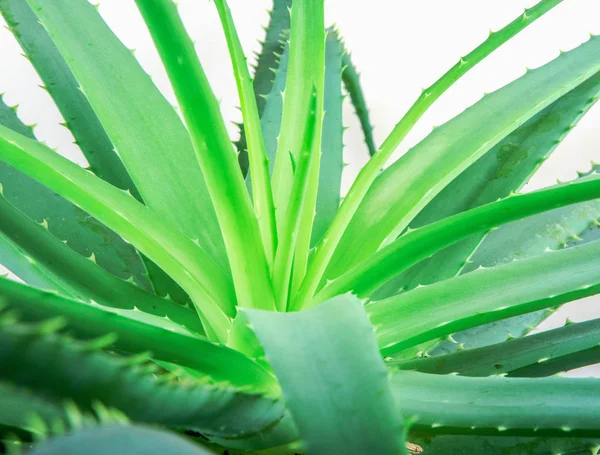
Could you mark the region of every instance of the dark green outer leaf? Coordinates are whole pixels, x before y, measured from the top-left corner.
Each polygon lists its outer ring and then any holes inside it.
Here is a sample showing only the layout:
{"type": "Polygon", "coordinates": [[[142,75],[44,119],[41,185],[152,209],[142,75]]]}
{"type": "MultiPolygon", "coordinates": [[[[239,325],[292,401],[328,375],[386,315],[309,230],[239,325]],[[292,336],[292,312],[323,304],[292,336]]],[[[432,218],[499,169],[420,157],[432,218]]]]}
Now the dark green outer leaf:
{"type": "Polygon", "coordinates": [[[80,338],[85,339],[116,335],[111,344],[114,349],[135,354],[151,351],[156,359],[165,361],[198,370],[216,382],[222,382],[240,388],[247,388],[254,391],[277,395],[278,388],[273,376],[262,367],[238,352],[189,333],[184,329],[163,319],[157,325],[152,318],[147,322],[127,317],[123,311],[115,312],[103,307],[95,306],[64,298],[54,293],[41,291],[6,279],[0,279],[0,293],[6,306],[17,311],[23,320],[36,322],[58,317],[62,317],[71,333],[80,338]]]}
{"type": "Polygon", "coordinates": [[[398,419],[388,387],[388,373],[377,351],[372,329],[359,302],[351,296],[341,296],[311,310],[287,314],[250,310],[245,311],[281,384],[285,399],[295,421],[303,442],[309,453],[320,454],[338,453],[363,455],[369,453],[393,454],[402,453],[402,422],[398,419]]]}
{"type": "Polygon", "coordinates": [[[80,300],[87,301],[91,300],[103,306],[132,310],[137,309],[145,313],[167,318],[197,333],[204,333],[198,314],[192,309],[144,291],[133,284],[120,279],[101,268],[95,263],[94,258],[84,258],[49,233],[45,226],[36,224],[0,196],[0,230],[8,240],[21,249],[28,262],[39,265],[51,274],[55,281],[73,290],[80,300]]]}
{"type": "Polygon", "coordinates": [[[83,446],[87,455],[210,455],[215,453],[183,438],[162,430],[139,426],[106,426],[93,429],[85,429],[50,441],[33,450],[30,455],[81,455],[83,446]]]}
{"type": "Polygon", "coordinates": [[[50,421],[58,419],[64,419],[65,415],[63,408],[55,403],[43,399],[24,389],[5,382],[0,382],[0,435],[3,435],[2,427],[9,427],[36,434],[40,433],[33,420],[34,416],[39,417],[45,421],[50,421]]]}
{"type": "Polygon", "coordinates": [[[525,376],[524,372],[527,367],[541,365],[553,360],[557,361],[555,365],[567,361],[573,355],[600,346],[600,319],[574,324],[570,324],[560,328],[525,337],[509,340],[505,342],[473,349],[459,351],[453,353],[409,361],[387,363],[404,370],[414,370],[426,373],[441,374],[459,373],[460,375],[474,377],[506,374],[513,376],[512,371],[523,369],[517,376],[525,376]]]}
{"type": "Polygon", "coordinates": [[[325,56],[325,81],[324,112],[321,148],[322,152],[320,163],[319,182],[315,215],[311,237],[311,245],[316,244],[325,233],[338,209],[340,201],[341,182],[343,167],[343,134],[344,130],[342,114],[343,97],[341,91],[342,60],[343,50],[338,34],[333,30],[329,30],[327,34],[325,56]]]}
{"type": "Polygon", "coordinates": [[[490,436],[462,435],[438,435],[417,431],[409,433],[409,439],[417,443],[423,448],[424,454],[437,455],[551,455],[559,454],[563,455],[596,455],[597,449],[600,445],[600,438],[570,438],[560,437],[556,438],[540,437],[490,436]]]}
{"type": "Polygon", "coordinates": [[[352,61],[350,53],[346,50],[343,54],[342,59],[343,70],[342,75],[342,79],[347,92],[354,107],[362,129],[365,141],[370,155],[373,156],[377,150],[373,136],[373,127],[370,122],[369,113],[363,91],[360,82],[360,75],[352,61]]]}
{"type": "Polygon", "coordinates": [[[92,410],[95,402],[118,409],[135,421],[191,428],[223,436],[237,437],[262,430],[280,419],[283,414],[283,405],[279,400],[237,390],[227,383],[219,384],[197,381],[179,382],[175,377],[162,375],[152,376],[157,370],[154,364],[141,364],[133,358],[122,358],[102,352],[91,343],[83,343],[51,334],[44,334],[44,328],[12,322],[11,326],[0,329],[0,358],[3,366],[0,378],[27,388],[39,396],[53,403],[71,399],[84,410],[92,410]]]}
{"type": "MultiPolygon", "coordinates": [[[[290,29],[290,15],[289,10],[292,5],[292,0],[274,0],[270,16],[269,24],[266,28],[266,34],[261,51],[258,57],[253,80],[253,84],[259,115],[262,117],[266,104],[266,96],[272,92],[275,77],[274,73],[279,69],[280,61],[280,57],[283,53],[285,45],[285,41],[290,29]]],[[[236,144],[239,153],[238,157],[242,171],[246,176],[248,168],[248,158],[246,148],[246,142],[243,123],[240,127],[240,138],[236,144]]]]}
{"type": "MultiPolygon", "coordinates": [[[[594,104],[600,91],[600,73],[560,98],[501,141],[449,184],[423,209],[411,224],[413,229],[439,220],[446,217],[505,197],[521,189],[531,176],[556,148],[560,142],[594,104]]],[[[403,273],[378,291],[375,300],[388,297],[398,292],[408,290],[420,285],[425,285],[455,276],[460,272],[469,258],[487,234],[483,232],[440,252],[403,273]]],[[[525,232],[515,238],[520,239],[526,236],[525,232]]],[[[493,261],[493,255],[487,259],[493,261]]]]}
{"type": "Polygon", "coordinates": [[[65,121],[65,125],[71,132],[95,174],[119,188],[130,191],[137,199],[141,199],[132,181],[116,153],[111,142],[70,70],[60,53],[25,0],[0,0],[0,10],[10,29],[34,67],[57,106],[65,121]]]}

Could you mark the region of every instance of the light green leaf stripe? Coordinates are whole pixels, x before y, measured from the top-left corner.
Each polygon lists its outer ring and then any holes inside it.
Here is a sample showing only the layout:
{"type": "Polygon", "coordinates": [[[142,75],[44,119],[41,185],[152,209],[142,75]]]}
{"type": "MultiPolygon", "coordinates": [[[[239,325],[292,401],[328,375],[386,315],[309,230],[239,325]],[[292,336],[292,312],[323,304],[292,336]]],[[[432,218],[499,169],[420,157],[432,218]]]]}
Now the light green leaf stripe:
{"type": "Polygon", "coordinates": [[[404,454],[402,421],[395,410],[388,383],[388,373],[378,352],[372,329],[359,302],[351,296],[340,296],[313,310],[286,314],[251,310],[245,310],[252,327],[265,350],[266,357],[272,366],[280,382],[284,397],[298,428],[304,446],[308,453],[321,454],[343,453],[348,455],[381,454],[404,454]]]}
{"type": "Polygon", "coordinates": [[[162,95],[128,49],[122,44],[102,19],[95,7],[86,0],[58,0],[50,2],[42,0],[27,0],[64,58],[113,144],[147,206],[161,215],[190,238],[197,239],[202,248],[227,272],[228,266],[221,234],[215,213],[187,131],[173,108],[162,95]]]}
{"type": "Polygon", "coordinates": [[[366,309],[375,327],[379,344],[384,354],[388,355],[429,340],[469,328],[509,317],[556,306],[563,303],[596,294],[600,291],[600,273],[598,275],[600,243],[596,241],[585,245],[558,251],[551,251],[539,256],[474,272],[410,291],[392,298],[369,304],[366,309]]]}
{"type": "Polygon", "coordinates": [[[216,264],[193,242],[166,223],[127,193],[112,186],[41,144],[26,138],[0,126],[0,159],[37,180],[86,211],[119,234],[165,270],[189,293],[200,313],[206,317],[219,339],[225,340],[230,320],[223,311],[233,314],[234,299],[230,281],[216,264]]]}
{"type": "MultiPolygon", "coordinates": [[[[394,184],[387,183],[383,190],[383,199],[372,205],[368,193],[376,192],[377,184],[382,181],[380,172],[400,142],[423,114],[440,95],[471,68],[562,0],[543,0],[523,15],[499,31],[491,35],[487,40],[461,60],[428,89],[424,92],[398,124],[377,152],[360,172],[346,196],[328,231],[318,244],[295,304],[296,309],[302,308],[312,297],[323,279],[333,279],[377,249],[388,235],[396,228],[399,234],[403,229],[400,222],[405,217],[404,210],[412,216],[405,220],[407,224],[428,201],[420,192],[431,198],[487,149],[480,150],[478,155],[465,146],[455,153],[448,149],[449,141],[445,137],[436,147],[426,148],[426,153],[413,151],[403,156],[402,162],[412,161],[402,168],[403,175],[394,177],[394,184]],[[382,217],[390,217],[402,213],[400,220],[394,220],[391,227],[382,221],[382,217]],[[445,181],[432,169],[434,162],[438,172],[450,172],[445,181]],[[405,184],[406,188],[401,192],[395,186],[405,184]],[[366,206],[371,210],[365,215],[366,210],[361,211],[360,206],[366,206]],[[421,207],[414,201],[420,201],[421,207]]],[[[504,135],[520,125],[515,124],[516,113],[512,111],[509,115],[511,125],[504,135]]],[[[537,104],[527,116],[532,116],[544,106],[537,104]]],[[[480,132],[471,120],[468,131],[480,132]]],[[[578,84],[574,85],[557,94],[556,98],[578,84]]],[[[493,146],[488,136],[486,144],[493,146]]],[[[461,140],[464,135],[462,129],[460,133],[461,140]]]]}
{"type": "MultiPolygon", "coordinates": [[[[388,362],[389,365],[405,370],[414,370],[425,373],[442,374],[458,373],[463,376],[480,377],[507,374],[511,376],[527,376],[526,372],[530,366],[535,367],[530,370],[535,371],[537,365],[547,364],[551,359],[555,364],[567,363],[570,357],[575,356],[593,348],[600,348],[600,319],[596,319],[579,323],[568,324],[563,327],[532,335],[478,348],[462,350],[452,353],[407,361],[395,362],[388,362]]],[[[564,370],[559,368],[551,372],[545,371],[551,375],[564,370]]]]}
{"type": "Polygon", "coordinates": [[[281,311],[285,311],[288,304],[290,281],[294,259],[294,250],[298,241],[298,232],[301,227],[302,212],[306,198],[306,190],[309,183],[310,173],[313,160],[314,146],[319,128],[318,127],[319,116],[317,112],[318,98],[315,89],[312,95],[308,116],[304,116],[307,120],[304,131],[301,153],[296,156],[297,163],[293,179],[293,184],[286,215],[282,220],[280,239],[273,268],[273,278],[277,307],[281,311]]]}
{"type": "Polygon", "coordinates": [[[277,231],[275,217],[275,213],[267,155],[260,122],[259,113],[250,75],[243,50],[236,31],[231,12],[225,0],[216,0],[215,4],[219,13],[228,45],[238,90],[244,123],[244,130],[250,169],[252,190],[254,201],[254,208],[259,226],[266,257],[269,265],[273,264],[277,242],[277,231]]]}
{"type": "Polygon", "coordinates": [[[230,141],[220,109],[219,103],[211,88],[197,56],[195,48],[185,29],[174,3],[170,0],[135,0],[149,29],[181,107],[184,119],[188,127],[197,158],[202,168],[208,189],[218,217],[231,267],[238,305],[242,307],[275,309],[269,270],[256,216],[239,167],[233,145],[230,141]]]}

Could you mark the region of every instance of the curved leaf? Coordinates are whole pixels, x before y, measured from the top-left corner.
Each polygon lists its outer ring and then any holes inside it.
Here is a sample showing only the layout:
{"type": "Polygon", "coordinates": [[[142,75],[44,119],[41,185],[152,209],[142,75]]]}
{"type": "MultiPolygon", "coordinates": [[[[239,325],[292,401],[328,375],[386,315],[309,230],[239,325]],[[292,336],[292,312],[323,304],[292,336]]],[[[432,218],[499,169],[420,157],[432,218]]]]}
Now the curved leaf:
{"type": "MultiPolygon", "coordinates": [[[[600,73],[560,98],[506,137],[450,183],[421,211],[410,225],[411,230],[426,225],[444,218],[508,196],[513,192],[519,191],[537,169],[550,155],[584,115],[595,103],[600,93],[600,73]]],[[[477,267],[471,256],[487,235],[482,232],[438,253],[401,274],[377,292],[376,301],[396,293],[456,276],[464,268],[472,270],[477,267]]],[[[527,225],[527,231],[514,231],[512,239],[528,245],[542,242],[537,237],[538,231],[527,238],[533,227],[533,219],[520,224],[521,229],[527,225]]],[[[498,252],[498,260],[506,254],[508,245],[504,245],[504,249],[498,252]]],[[[494,261],[493,254],[486,260],[494,261]]]]}
{"type": "Polygon", "coordinates": [[[245,310],[251,325],[264,348],[267,359],[271,364],[281,384],[284,397],[298,428],[303,443],[309,453],[321,454],[338,453],[362,455],[368,453],[394,454],[403,453],[402,440],[402,421],[396,414],[388,386],[388,374],[377,351],[372,329],[359,302],[351,296],[341,296],[312,310],[287,314],[245,310]]]}
{"type": "Polygon", "coordinates": [[[234,298],[229,279],[201,248],[128,194],[114,187],[44,146],[0,126],[0,159],[26,173],[81,207],[121,235],[165,270],[189,292],[202,315],[209,320],[211,328],[224,340],[230,321],[220,306],[233,313],[234,298]]]}
{"type": "Polygon", "coordinates": [[[243,307],[275,309],[268,264],[262,242],[258,223],[238,165],[235,153],[227,132],[218,101],[211,88],[198,58],[194,45],[188,35],[178,13],[176,4],[169,0],[136,0],[137,5],[149,29],[181,107],[184,118],[189,131],[197,159],[203,171],[210,196],[218,218],[231,268],[238,305],[243,307]]]}
{"type": "MultiPolygon", "coordinates": [[[[67,242],[68,246],[85,257],[89,257],[93,252],[99,265],[119,278],[126,279],[132,278],[137,285],[146,290],[151,290],[151,285],[148,281],[144,267],[135,249],[112,231],[77,207],[25,174],[1,161],[0,163],[0,182],[4,197],[12,204],[34,221],[47,224],[49,230],[56,238],[67,242]]],[[[54,283],[39,267],[23,262],[15,246],[2,241],[5,245],[2,263],[22,279],[34,285],[63,291],[68,295],[73,293],[62,288],[58,283],[54,283]]],[[[14,109],[7,106],[0,98],[0,124],[30,139],[35,139],[32,128],[27,126],[18,118],[14,109]]]]}
{"type": "Polygon", "coordinates": [[[395,297],[367,305],[366,309],[377,330],[379,344],[386,355],[431,339],[508,317],[552,307],[562,303],[598,293],[600,289],[600,278],[597,272],[600,249],[600,242],[593,242],[588,244],[564,250],[548,252],[544,255],[474,272],[427,286],[418,288],[395,297]]]}
{"type": "Polygon", "coordinates": [[[412,231],[405,234],[326,286],[313,300],[313,305],[328,298],[351,290],[360,296],[367,296],[402,271],[448,246],[477,233],[488,230],[505,223],[563,206],[594,199],[600,198],[600,180],[597,175],[591,175],[584,179],[525,194],[516,195],[460,213],[412,231]]]}
{"type": "MultiPolygon", "coordinates": [[[[596,74],[600,69],[600,37],[594,36],[587,42],[541,67],[527,72],[524,76],[491,94],[486,95],[483,99],[443,125],[437,128],[427,137],[379,175],[369,190],[344,233],[325,275],[326,279],[333,279],[358,262],[373,253],[383,244],[396,238],[423,208],[434,197],[463,171],[506,136],[549,105],[596,74]]],[[[351,189],[345,200],[351,196],[351,189]]],[[[544,1],[535,6],[544,5],[544,1]]]]}
{"type": "MultiPolygon", "coordinates": [[[[591,349],[600,347],[600,319],[573,324],[569,324],[561,328],[478,348],[465,350],[452,353],[408,361],[392,362],[387,363],[404,370],[414,370],[425,373],[442,374],[458,373],[463,376],[477,377],[507,374],[509,376],[526,376],[525,371],[532,365],[531,371],[536,370],[537,365],[543,365],[552,360],[555,367],[565,362],[574,355],[580,354],[591,349]]],[[[544,367],[545,373],[551,375],[564,370],[560,369],[552,370],[544,367]]],[[[542,376],[536,373],[536,377],[542,376]]]]}
{"type": "Polygon", "coordinates": [[[209,256],[215,260],[224,271],[228,271],[228,264],[217,219],[187,131],[173,108],[158,90],[136,60],[131,51],[124,46],[104,22],[95,7],[85,0],[60,0],[49,2],[42,0],[26,0],[50,36],[72,72],[118,153],[147,206],[161,215],[190,238],[196,239],[209,256]]]}
{"type": "MultiPolygon", "coordinates": [[[[420,201],[419,193],[422,189],[427,196],[420,202],[425,203],[447,184],[452,178],[445,181],[431,169],[433,163],[437,164],[438,152],[437,147],[432,147],[424,157],[422,152],[417,159],[418,166],[414,166],[414,151],[404,155],[402,161],[413,160],[412,164],[406,166],[407,174],[400,176],[400,180],[406,180],[408,184],[405,191],[398,193],[394,185],[389,185],[390,192],[385,191],[384,201],[378,201],[375,213],[367,213],[365,225],[352,232],[353,228],[352,219],[364,215],[359,209],[369,198],[369,194],[381,179],[380,172],[398,145],[422,115],[441,94],[470,69],[504,43],[561,1],[562,0],[543,0],[520,17],[497,32],[491,34],[487,40],[463,58],[428,89],[425,90],[397,125],[370,161],[362,168],[343,201],[338,212],[326,234],[318,244],[294,305],[298,309],[309,303],[323,279],[332,279],[377,249],[384,240],[376,237],[384,232],[384,239],[396,228],[400,233],[405,226],[398,227],[400,220],[386,232],[387,226],[380,224],[382,213],[386,216],[402,214],[408,207],[412,218],[421,207],[414,207],[415,200],[420,201]],[[393,202],[390,208],[386,203],[390,195],[397,196],[402,193],[402,200],[393,202]],[[374,249],[364,252],[363,243],[374,244],[374,249]],[[421,182],[422,188],[413,188],[409,188],[414,181],[421,182]],[[367,227],[379,226],[374,233],[367,232],[367,227]],[[356,242],[360,245],[345,245],[344,236],[347,241],[356,242]],[[342,255],[341,271],[339,260],[342,255]],[[422,166],[426,161],[430,164],[422,166]]],[[[469,147],[464,147],[452,159],[444,162],[446,170],[455,176],[478,157],[476,153],[459,165],[469,154],[469,147]]],[[[544,107],[543,102],[529,114],[531,116],[544,107]]],[[[513,111],[512,121],[517,117],[513,111]]],[[[479,156],[484,153],[481,149],[479,156]]]]}
{"type": "Polygon", "coordinates": [[[63,283],[76,291],[81,300],[91,300],[102,305],[114,308],[137,310],[157,316],[165,317],[198,333],[204,333],[197,312],[192,309],[146,292],[131,283],[120,279],[101,268],[95,262],[95,257],[85,258],[51,235],[46,226],[36,224],[0,196],[0,232],[21,249],[28,263],[40,265],[54,277],[58,283],[63,283]]]}
{"type": "MultiPolygon", "coordinates": [[[[180,327],[167,320],[149,317],[145,323],[141,321],[139,315],[136,319],[127,317],[125,312],[116,313],[104,307],[94,306],[62,297],[54,293],[39,290],[5,279],[0,279],[0,292],[4,305],[15,310],[23,320],[37,322],[53,318],[60,317],[71,333],[83,339],[108,337],[106,343],[121,351],[138,354],[150,351],[158,359],[194,369],[209,377],[216,382],[223,382],[239,388],[248,388],[252,391],[277,394],[277,386],[273,376],[262,367],[238,352],[221,345],[213,343],[202,337],[190,334],[180,327]]],[[[14,354],[18,360],[19,353],[17,349],[14,354]]]]}

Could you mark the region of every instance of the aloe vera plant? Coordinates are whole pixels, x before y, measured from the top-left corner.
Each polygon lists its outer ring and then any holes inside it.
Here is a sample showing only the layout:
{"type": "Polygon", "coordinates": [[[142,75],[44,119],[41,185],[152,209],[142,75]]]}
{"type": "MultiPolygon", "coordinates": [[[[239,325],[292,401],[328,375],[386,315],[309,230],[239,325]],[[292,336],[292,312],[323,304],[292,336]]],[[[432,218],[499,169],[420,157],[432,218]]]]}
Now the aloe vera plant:
{"type": "Polygon", "coordinates": [[[173,0],[135,0],[174,89],[181,117],[87,0],[0,0],[0,13],[49,92],[90,166],[85,170],[36,139],[34,130],[0,99],[0,262],[24,282],[0,278],[0,435],[3,448],[35,454],[203,454],[207,453],[322,454],[524,454],[597,453],[600,446],[600,380],[558,376],[573,368],[600,363],[600,320],[577,323],[531,336],[525,336],[561,304],[600,293],[600,184],[595,167],[575,180],[521,195],[520,190],[600,96],[600,37],[595,37],[485,97],[440,127],[386,168],[391,156],[420,118],[445,91],[487,56],[562,1],[542,0],[467,54],[421,94],[379,147],[375,143],[358,73],[337,29],[325,26],[323,0],[275,0],[262,51],[251,74],[226,0],[214,0],[230,53],[243,119],[238,142],[232,143],[215,96],[173,0]],[[344,88],[356,110],[371,157],[342,200],[344,88]]]}

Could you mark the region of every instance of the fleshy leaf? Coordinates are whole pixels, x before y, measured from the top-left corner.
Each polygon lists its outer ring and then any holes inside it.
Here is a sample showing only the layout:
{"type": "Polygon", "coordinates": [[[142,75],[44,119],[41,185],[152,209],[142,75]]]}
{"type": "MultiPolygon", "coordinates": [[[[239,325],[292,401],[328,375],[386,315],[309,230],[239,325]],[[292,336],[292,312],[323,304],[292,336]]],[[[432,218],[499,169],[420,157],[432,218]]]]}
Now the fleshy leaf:
{"type": "MultiPolygon", "coordinates": [[[[556,148],[561,141],[595,103],[600,92],[600,73],[556,101],[509,135],[479,159],[446,187],[424,208],[409,226],[413,229],[461,212],[508,196],[513,192],[519,191],[531,176],[556,148]]],[[[408,290],[420,285],[425,285],[458,275],[486,234],[481,232],[425,260],[400,275],[378,292],[377,299],[386,298],[401,290],[408,290]]],[[[515,239],[526,237],[526,233],[520,233],[515,239]]],[[[533,237],[532,242],[539,241],[533,237]]]]}
{"type": "MultiPolygon", "coordinates": [[[[396,238],[422,209],[451,181],[505,137],[549,105],[596,74],[600,69],[600,37],[592,36],[589,41],[539,68],[529,71],[522,77],[491,94],[487,94],[483,99],[443,125],[437,128],[427,137],[379,175],[364,198],[344,234],[325,276],[326,279],[333,279],[358,262],[372,254],[383,244],[396,238]]],[[[344,202],[350,197],[351,189],[344,202]]]]}
{"type": "Polygon", "coordinates": [[[285,314],[251,310],[245,310],[251,324],[265,350],[266,357],[272,366],[280,382],[284,397],[298,428],[303,444],[308,452],[318,454],[341,453],[362,455],[368,453],[394,454],[403,452],[402,441],[402,422],[395,410],[388,384],[388,373],[377,351],[372,329],[359,302],[351,296],[341,296],[309,311],[285,314]]]}
{"type": "MultiPolygon", "coordinates": [[[[567,325],[563,327],[525,337],[512,339],[504,342],[478,348],[458,351],[450,354],[434,356],[410,361],[394,362],[387,363],[404,370],[414,370],[426,373],[441,374],[458,373],[463,376],[487,376],[507,374],[511,376],[526,376],[525,371],[532,365],[531,371],[535,370],[537,365],[543,365],[552,360],[555,367],[563,362],[568,363],[568,358],[579,355],[583,352],[600,347],[600,318],[589,321],[567,325]]],[[[553,371],[545,368],[550,375],[566,370],[559,367],[553,371]]],[[[590,355],[588,360],[592,362],[599,357],[590,355]]]]}
{"type": "Polygon", "coordinates": [[[394,394],[403,415],[413,419],[413,428],[439,434],[457,433],[498,435],[551,436],[577,436],[600,437],[600,431],[597,425],[597,416],[600,408],[599,379],[563,378],[559,377],[528,379],[494,377],[474,378],[451,375],[435,375],[406,371],[393,372],[391,380],[394,394]]]}
{"type": "Polygon", "coordinates": [[[39,143],[26,138],[0,126],[0,159],[26,173],[81,207],[113,229],[166,271],[191,295],[201,315],[210,321],[211,329],[217,331],[215,335],[224,339],[230,321],[225,312],[233,312],[234,299],[229,279],[201,248],[127,193],[114,187],[39,143]]]}
{"type": "Polygon", "coordinates": [[[174,3],[170,0],[136,0],[137,5],[148,27],[182,110],[183,117],[188,128],[196,158],[202,169],[210,196],[216,212],[230,264],[238,305],[243,307],[271,309],[275,308],[268,264],[260,233],[258,222],[238,164],[234,148],[230,141],[217,98],[212,90],[199,60],[193,43],[187,33],[174,3]]]}
{"type": "Polygon", "coordinates": [[[132,54],[118,39],[102,19],[95,7],[85,0],[59,0],[48,3],[42,0],[27,0],[68,65],[101,123],[147,206],[161,215],[190,238],[197,239],[202,248],[226,271],[228,267],[220,229],[208,192],[187,131],[173,108],[159,91],[132,54]]]}
{"type": "Polygon", "coordinates": [[[101,427],[77,431],[62,437],[51,440],[31,451],[31,455],[54,455],[59,453],[63,455],[80,455],[83,446],[87,455],[127,455],[132,454],[155,455],[213,455],[214,452],[191,442],[180,436],[162,430],[139,426],[103,426],[101,427]]]}
{"type": "MultiPolygon", "coordinates": [[[[271,374],[254,362],[238,352],[207,340],[206,338],[191,334],[180,327],[163,319],[149,317],[147,322],[125,316],[125,312],[114,312],[105,307],[93,306],[5,279],[0,279],[0,294],[3,298],[4,306],[15,311],[24,322],[43,322],[53,318],[59,318],[62,323],[59,327],[64,326],[74,335],[81,339],[105,339],[103,347],[110,346],[121,351],[137,354],[152,352],[156,359],[192,368],[211,378],[215,382],[224,382],[234,387],[243,388],[273,395],[277,393],[277,386],[271,374]]],[[[19,356],[18,349],[11,355],[19,356]]]]}
{"type": "Polygon", "coordinates": [[[327,35],[325,54],[325,82],[324,111],[319,179],[319,183],[315,216],[312,233],[311,246],[318,242],[326,231],[339,207],[340,199],[341,182],[343,167],[343,136],[344,130],[342,114],[343,97],[341,91],[342,64],[344,53],[337,31],[329,29],[327,35]]]}
{"type": "Polygon", "coordinates": [[[556,306],[562,303],[596,294],[600,289],[600,281],[596,274],[600,241],[558,251],[551,251],[539,256],[474,272],[410,291],[391,298],[367,305],[366,309],[375,327],[380,346],[386,355],[417,344],[462,330],[509,317],[556,306]]]}

